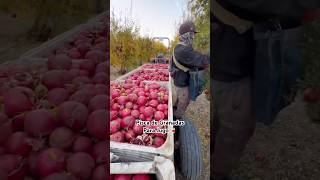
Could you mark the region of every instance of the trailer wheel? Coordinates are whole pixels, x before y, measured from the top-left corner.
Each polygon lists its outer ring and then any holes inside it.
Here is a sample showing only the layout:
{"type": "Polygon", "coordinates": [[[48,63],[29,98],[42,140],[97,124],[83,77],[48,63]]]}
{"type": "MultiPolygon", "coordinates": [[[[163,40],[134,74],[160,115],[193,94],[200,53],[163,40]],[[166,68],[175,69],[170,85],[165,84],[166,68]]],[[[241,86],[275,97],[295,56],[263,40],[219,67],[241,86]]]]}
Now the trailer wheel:
{"type": "Polygon", "coordinates": [[[186,118],[182,118],[185,122],[185,126],[180,126],[179,129],[178,134],[179,154],[176,154],[176,158],[178,165],[179,163],[179,168],[185,180],[198,180],[200,176],[202,167],[202,162],[201,145],[197,130],[192,122],[186,118]]]}

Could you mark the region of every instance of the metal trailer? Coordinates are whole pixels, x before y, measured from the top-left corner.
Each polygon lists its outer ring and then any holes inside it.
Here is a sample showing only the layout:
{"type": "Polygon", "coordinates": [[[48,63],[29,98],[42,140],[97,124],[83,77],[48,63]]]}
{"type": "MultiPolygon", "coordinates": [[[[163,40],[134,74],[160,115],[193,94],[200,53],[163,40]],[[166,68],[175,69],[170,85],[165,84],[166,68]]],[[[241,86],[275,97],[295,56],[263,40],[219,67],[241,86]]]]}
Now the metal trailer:
{"type": "Polygon", "coordinates": [[[153,175],[158,180],[174,180],[175,178],[175,170],[173,162],[170,160],[160,156],[155,156],[153,161],[139,162],[111,162],[110,165],[110,172],[112,175],[121,174],[146,174],[153,175]]]}
{"type": "MultiPolygon", "coordinates": [[[[184,179],[191,180],[198,180],[200,176],[202,168],[202,160],[200,139],[196,128],[192,122],[192,121],[185,117],[182,119],[185,123],[185,126],[175,127],[169,126],[166,142],[159,148],[149,147],[131,144],[114,142],[110,142],[110,148],[111,152],[112,152],[120,157],[122,162],[139,162],[152,161],[156,157],[164,157],[169,159],[173,161],[175,165],[180,171],[184,179]],[[175,129],[175,133],[171,130],[175,129]]],[[[170,76],[169,81],[145,81],[146,83],[150,83],[155,82],[165,87],[169,90],[168,115],[168,121],[172,122],[175,120],[173,116],[173,109],[174,99],[173,97],[175,93],[172,87],[172,80],[170,76]]],[[[124,81],[133,74],[143,69],[143,66],[140,66],[115,80],[115,82],[122,82],[124,81]]],[[[150,70],[156,70],[154,69],[147,69],[150,70]]],[[[167,179],[170,180],[175,180],[173,179],[167,179]]]]}

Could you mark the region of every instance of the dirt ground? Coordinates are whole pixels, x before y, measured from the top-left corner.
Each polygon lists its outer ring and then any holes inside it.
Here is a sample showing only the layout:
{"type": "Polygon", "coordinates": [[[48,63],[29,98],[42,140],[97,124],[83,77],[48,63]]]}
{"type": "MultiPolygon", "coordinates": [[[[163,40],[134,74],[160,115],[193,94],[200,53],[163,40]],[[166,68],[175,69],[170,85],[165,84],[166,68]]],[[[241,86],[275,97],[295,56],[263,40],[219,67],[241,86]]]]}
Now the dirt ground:
{"type": "Polygon", "coordinates": [[[202,180],[209,180],[210,178],[210,103],[206,98],[204,94],[203,94],[198,97],[196,101],[190,103],[187,110],[187,115],[193,122],[198,129],[198,133],[200,137],[201,141],[201,146],[203,162],[203,167],[202,174],[200,178],[202,180]]]}
{"type": "Polygon", "coordinates": [[[312,122],[306,117],[303,100],[299,96],[295,103],[294,103],[280,113],[275,123],[269,128],[258,123],[255,134],[248,145],[243,157],[238,167],[234,173],[250,180],[316,180],[320,179],[320,125],[312,122]]]}
{"type": "MultiPolygon", "coordinates": [[[[316,180],[320,179],[320,125],[313,123],[306,117],[302,100],[298,99],[294,104],[284,110],[279,116],[276,122],[270,127],[266,127],[258,123],[254,137],[251,140],[238,167],[233,174],[241,175],[249,180],[316,180]]],[[[14,19],[5,15],[0,15],[0,62],[9,61],[16,59],[22,54],[31,49],[38,46],[41,42],[36,42],[25,38],[25,34],[31,24],[25,19],[14,19]]],[[[198,132],[201,138],[202,148],[202,153],[204,164],[201,180],[209,180],[210,172],[209,152],[210,148],[209,142],[210,138],[209,122],[210,102],[205,99],[204,95],[201,95],[196,102],[192,102],[188,108],[187,114],[193,121],[198,128],[198,132]]],[[[111,75],[110,79],[112,80],[119,76],[114,68],[111,68],[111,75]]]]}

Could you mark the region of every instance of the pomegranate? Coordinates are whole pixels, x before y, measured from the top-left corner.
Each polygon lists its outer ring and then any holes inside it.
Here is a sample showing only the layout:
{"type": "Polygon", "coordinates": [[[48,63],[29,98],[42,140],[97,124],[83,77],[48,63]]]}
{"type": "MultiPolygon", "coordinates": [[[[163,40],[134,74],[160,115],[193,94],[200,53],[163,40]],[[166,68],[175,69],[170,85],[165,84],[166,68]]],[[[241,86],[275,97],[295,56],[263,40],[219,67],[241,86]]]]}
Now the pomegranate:
{"type": "Polygon", "coordinates": [[[95,75],[92,80],[94,80],[92,81],[96,84],[107,84],[108,81],[109,83],[109,77],[106,73],[102,72],[100,72],[96,74],[95,75]]]}
{"type": "Polygon", "coordinates": [[[110,134],[112,134],[120,130],[121,126],[119,121],[118,120],[114,120],[110,122],[110,134]]]}
{"type": "Polygon", "coordinates": [[[150,94],[150,98],[154,100],[158,99],[158,94],[155,92],[151,92],[150,94]]]}
{"type": "Polygon", "coordinates": [[[144,107],[143,115],[147,118],[148,117],[152,117],[154,112],[154,109],[151,107],[146,107],[145,109],[144,107]]]}
{"type": "Polygon", "coordinates": [[[306,88],[303,93],[304,99],[304,101],[309,102],[316,102],[320,100],[320,88],[316,88],[312,87],[313,88],[306,88]]]}
{"type": "Polygon", "coordinates": [[[127,102],[125,106],[126,108],[131,109],[133,108],[133,103],[131,102],[127,102]]]}
{"type": "Polygon", "coordinates": [[[91,176],[91,174],[95,166],[95,163],[93,159],[89,154],[82,152],[78,152],[76,153],[71,155],[67,160],[67,170],[78,178],[81,179],[89,179],[91,176]]]}
{"type": "Polygon", "coordinates": [[[90,153],[92,149],[93,144],[90,138],[89,138],[85,136],[78,136],[75,140],[73,146],[73,152],[83,152],[90,153]]]}
{"type": "Polygon", "coordinates": [[[138,119],[140,115],[140,112],[137,110],[132,110],[131,112],[131,116],[132,116],[136,119],[138,119]]]}
{"type": "Polygon", "coordinates": [[[112,110],[111,112],[110,110],[110,119],[113,120],[117,119],[118,113],[118,111],[116,111],[112,110]]]}
{"type": "Polygon", "coordinates": [[[90,112],[101,109],[107,109],[107,103],[109,100],[107,95],[98,95],[94,97],[89,101],[88,107],[90,112]]]}
{"type": "MultiPolygon", "coordinates": [[[[111,95],[113,99],[120,96],[120,95],[119,91],[113,90],[115,91],[112,91],[111,95]]],[[[125,98],[124,96],[123,98],[125,98]]]]}
{"type": "Polygon", "coordinates": [[[27,163],[30,174],[34,176],[37,176],[36,162],[39,154],[37,153],[32,153],[28,156],[27,161],[27,163]]]}
{"type": "Polygon", "coordinates": [[[108,119],[107,121],[108,115],[108,111],[106,110],[104,110],[100,109],[102,110],[97,110],[91,113],[88,119],[87,124],[88,133],[92,136],[96,138],[101,140],[105,140],[106,139],[107,131],[108,119]]]}
{"type": "Polygon", "coordinates": [[[131,110],[127,108],[123,109],[120,113],[121,117],[125,118],[126,117],[131,115],[131,110]]]}
{"type": "Polygon", "coordinates": [[[83,55],[90,49],[91,45],[90,43],[84,42],[82,43],[80,43],[76,45],[77,48],[81,55],[82,54],[83,55]]]}
{"type": "Polygon", "coordinates": [[[138,100],[138,96],[135,94],[129,94],[128,97],[129,101],[134,103],[138,100]]]}
{"type": "Polygon", "coordinates": [[[106,165],[99,165],[101,166],[97,166],[94,171],[92,175],[92,180],[106,180],[107,178],[107,169],[106,165]]]}
{"type": "Polygon", "coordinates": [[[158,101],[156,100],[151,100],[149,103],[150,106],[154,108],[156,108],[158,105],[158,101]]]}
{"type": "Polygon", "coordinates": [[[117,174],[114,176],[114,180],[132,180],[132,175],[124,174],[117,174]]]}
{"type": "Polygon", "coordinates": [[[57,88],[50,90],[48,93],[47,98],[49,102],[55,105],[58,105],[62,103],[68,99],[69,93],[66,89],[62,88],[57,88]]]}
{"type": "Polygon", "coordinates": [[[164,112],[166,109],[165,104],[160,104],[157,106],[157,110],[160,111],[164,112]]]}
{"type": "Polygon", "coordinates": [[[69,49],[68,55],[70,58],[75,59],[80,59],[81,57],[81,53],[75,48],[70,50],[69,49]]]}
{"type": "Polygon", "coordinates": [[[75,93],[70,96],[69,100],[71,101],[75,101],[83,104],[86,105],[88,104],[90,100],[93,96],[91,92],[87,90],[83,89],[76,91],[75,93]]]}
{"type": "Polygon", "coordinates": [[[99,63],[96,67],[95,73],[96,72],[97,73],[102,72],[106,72],[106,71],[109,67],[110,66],[108,62],[102,62],[104,63],[99,63]]]}
{"type": "Polygon", "coordinates": [[[26,133],[24,132],[16,132],[12,134],[8,140],[5,145],[5,148],[7,153],[19,155],[24,156],[29,155],[27,154],[31,151],[31,147],[30,142],[26,133]]]}
{"type": "Polygon", "coordinates": [[[153,145],[156,147],[159,147],[163,145],[165,141],[163,138],[156,136],[158,137],[155,137],[153,141],[153,145]]]}
{"type": "Polygon", "coordinates": [[[90,50],[90,52],[89,50],[85,56],[86,59],[90,59],[91,60],[95,63],[98,64],[98,63],[106,61],[106,53],[102,51],[98,50],[90,50]]]}
{"type": "Polygon", "coordinates": [[[54,130],[55,126],[54,118],[53,114],[49,111],[45,109],[39,109],[31,111],[27,114],[24,123],[24,128],[26,132],[34,136],[39,137],[48,135],[54,130]]]}
{"type": "Polygon", "coordinates": [[[115,133],[110,135],[110,141],[120,142],[124,142],[125,138],[125,134],[121,131],[119,131],[115,133]]]}
{"type": "Polygon", "coordinates": [[[143,126],[142,126],[135,124],[133,127],[133,132],[138,135],[141,135],[143,132],[143,126]]]}
{"type": "Polygon", "coordinates": [[[78,180],[78,178],[77,178],[73,175],[69,173],[54,173],[44,178],[43,180],[78,180]]]}
{"type": "Polygon", "coordinates": [[[25,163],[21,157],[16,155],[13,155],[7,154],[5,155],[1,155],[0,158],[0,170],[2,173],[2,177],[5,173],[6,174],[8,179],[22,179],[26,176],[27,172],[27,167],[25,163]]]}
{"type": "Polygon", "coordinates": [[[109,161],[109,155],[110,154],[106,153],[106,148],[107,150],[109,146],[109,142],[105,141],[101,141],[97,143],[96,143],[93,148],[92,155],[92,156],[98,165],[99,164],[104,163],[108,163],[109,161]]]}
{"type": "Polygon", "coordinates": [[[95,63],[89,60],[83,60],[81,61],[79,66],[80,70],[84,70],[88,72],[91,77],[95,72],[95,63]]]}
{"type": "Polygon", "coordinates": [[[31,101],[28,97],[28,96],[22,93],[17,90],[11,90],[6,93],[5,93],[3,98],[4,108],[5,113],[10,117],[12,117],[19,114],[20,113],[30,110],[33,106],[32,102],[31,101]]]}
{"type": "Polygon", "coordinates": [[[11,122],[7,122],[0,125],[0,145],[3,145],[8,139],[11,135],[13,131],[12,128],[11,122]]]}
{"type": "Polygon", "coordinates": [[[135,123],[135,118],[132,116],[128,116],[124,117],[121,121],[120,124],[123,129],[130,128],[132,128],[135,123]]]}
{"type": "Polygon", "coordinates": [[[164,119],[165,118],[165,114],[161,111],[156,111],[154,115],[155,120],[159,121],[164,119]]]}
{"type": "Polygon", "coordinates": [[[146,104],[147,100],[145,96],[139,96],[137,100],[137,104],[141,106],[144,106],[146,104]]]}
{"type": "Polygon", "coordinates": [[[87,108],[82,104],[74,101],[67,101],[63,103],[58,107],[58,115],[59,119],[64,125],[77,131],[78,131],[82,130],[85,126],[87,119],[89,113],[87,108]]]}
{"type": "Polygon", "coordinates": [[[63,149],[69,149],[72,145],[75,138],[73,131],[68,128],[64,127],[58,127],[60,128],[56,128],[51,134],[49,138],[49,142],[51,147],[53,147],[63,149]]]}
{"type": "Polygon", "coordinates": [[[37,173],[42,177],[45,177],[57,172],[61,172],[65,170],[66,164],[66,155],[61,149],[55,148],[49,148],[40,153],[37,159],[36,164],[37,173]]]}
{"type": "Polygon", "coordinates": [[[95,95],[105,95],[109,94],[109,90],[107,86],[102,84],[98,84],[94,86],[94,91],[95,95]]]}
{"type": "Polygon", "coordinates": [[[2,112],[0,112],[0,124],[2,124],[8,122],[8,118],[6,114],[2,112]]]}
{"type": "Polygon", "coordinates": [[[120,105],[118,103],[114,103],[112,106],[112,110],[115,110],[116,111],[120,109],[120,105]]]}
{"type": "Polygon", "coordinates": [[[72,61],[71,61],[70,57],[66,56],[68,55],[63,54],[59,54],[54,56],[49,57],[47,62],[48,68],[49,70],[56,69],[63,69],[68,70],[70,69],[72,65],[72,61]]]}
{"type": "Polygon", "coordinates": [[[59,88],[64,88],[64,86],[66,83],[70,83],[67,81],[69,80],[64,77],[63,71],[57,70],[52,70],[47,72],[43,75],[42,80],[43,85],[45,85],[50,91],[50,89],[59,88]]]}
{"type": "Polygon", "coordinates": [[[132,129],[128,129],[126,133],[125,131],[125,138],[127,142],[130,142],[133,138],[137,137],[136,136],[133,130],[132,129]]]}
{"type": "Polygon", "coordinates": [[[117,101],[120,105],[125,105],[127,102],[128,101],[128,97],[126,96],[120,96],[117,101]]]}
{"type": "Polygon", "coordinates": [[[76,85],[76,86],[80,86],[86,84],[91,84],[92,82],[92,80],[85,76],[80,76],[78,77],[74,79],[73,79],[72,83],[76,85]]]}
{"type": "Polygon", "coordinates": [[[132,180],[151,180],[151,177],[147,174],[136,174],[138,175],[133,175],[132,180]]]}

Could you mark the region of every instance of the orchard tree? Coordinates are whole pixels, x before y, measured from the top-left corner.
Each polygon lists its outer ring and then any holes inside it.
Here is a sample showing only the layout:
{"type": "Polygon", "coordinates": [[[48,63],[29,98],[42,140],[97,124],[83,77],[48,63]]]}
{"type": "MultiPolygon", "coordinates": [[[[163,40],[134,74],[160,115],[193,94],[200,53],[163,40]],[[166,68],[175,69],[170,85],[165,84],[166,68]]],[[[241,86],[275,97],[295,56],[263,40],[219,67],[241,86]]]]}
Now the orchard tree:
{"type": "Polygon", "coordinates": [[[56,32],[67,17],[72,18],[80,22],[85,20],[89,17],[90,11],[90,6],[91,0],[82,0],[80,4],[78,0],[9,0],[1,0],[7,3],[2,2],[2,4],[5,4],[6,8],[1,9],[6,9],[8,13],[18,14],[29,17],[33,20],[33,24],[31,30],[29,31],[29,35],[34,38],[38,40],[44,41],[51,37],[56,32]]]}
{"type": "Polygon", "coordinates": [[[210,47],[210,7],[209,0],[189,0],[188,7],[188,8],[192,15],[195,20],[195,24],[197,28],[200,33],[197,34],[194,43],[194,47],[198,50],[199,50],[203,52],[207,52],[210,47]]]}
{"type": "Polygon", "coordinates": [[[123,18],[119,17],[115,17],[113,11],[111,15],[110,30],[110,59],[111,65],[119,68],[119,73],[122,74],[126,73],[130,68],[134,68],[143,64],[147,62],[152,58],[159,52],[166,53],[167,49],[161,42],[158,42],[147,36],[142,36],[139,32],[140,29],[138,25],[136,25],[134,21],[129,20],[129,18],[125,17],[123,18]]]}

